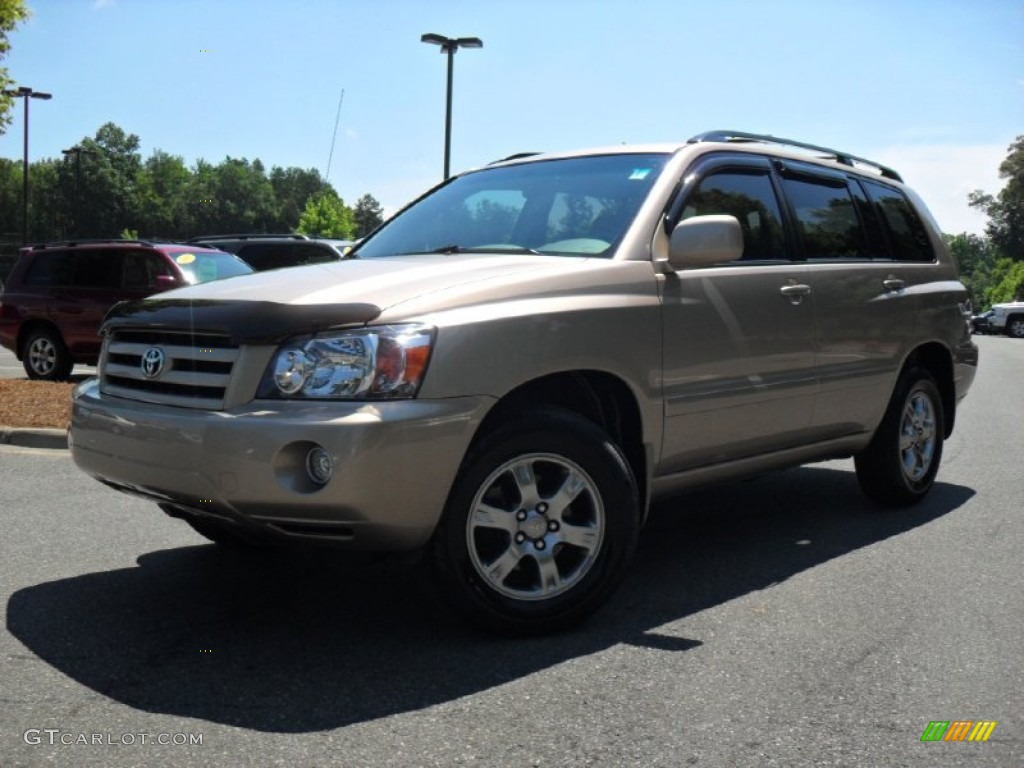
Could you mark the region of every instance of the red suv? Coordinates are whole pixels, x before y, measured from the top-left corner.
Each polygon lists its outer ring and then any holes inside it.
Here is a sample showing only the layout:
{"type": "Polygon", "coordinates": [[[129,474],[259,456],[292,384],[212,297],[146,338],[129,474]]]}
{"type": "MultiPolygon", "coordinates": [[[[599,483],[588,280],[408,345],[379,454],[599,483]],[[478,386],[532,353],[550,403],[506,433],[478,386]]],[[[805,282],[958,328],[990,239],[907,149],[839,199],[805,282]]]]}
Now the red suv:
{"type": "Polygon", "coordinates": [[[23,247],[0,297],[0,344],[16,353],[30,379],[66,380],[75,363],[96,365],[101,342],[97,332],[108,310],[119,301],[139,299],[168,289],[253,272],[252,268],[232,254],[201,246],[128,240],[64,242],[23,247]]]}

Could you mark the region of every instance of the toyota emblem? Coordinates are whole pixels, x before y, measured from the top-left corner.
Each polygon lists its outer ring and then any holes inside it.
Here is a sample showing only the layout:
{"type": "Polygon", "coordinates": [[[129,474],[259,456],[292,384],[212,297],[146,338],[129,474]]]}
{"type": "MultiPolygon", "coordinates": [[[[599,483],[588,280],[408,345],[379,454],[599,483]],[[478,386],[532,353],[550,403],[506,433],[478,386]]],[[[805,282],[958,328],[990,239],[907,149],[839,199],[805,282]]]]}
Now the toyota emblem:
{"type": "Polygon", "coordinates": [[[164,367],[165,357],[164,352],[159,348],[153,347],[146,350],[142,357],[141,364],[141,369],[144,376],[149,379],[153,379],[160,375],[164,367]]]}

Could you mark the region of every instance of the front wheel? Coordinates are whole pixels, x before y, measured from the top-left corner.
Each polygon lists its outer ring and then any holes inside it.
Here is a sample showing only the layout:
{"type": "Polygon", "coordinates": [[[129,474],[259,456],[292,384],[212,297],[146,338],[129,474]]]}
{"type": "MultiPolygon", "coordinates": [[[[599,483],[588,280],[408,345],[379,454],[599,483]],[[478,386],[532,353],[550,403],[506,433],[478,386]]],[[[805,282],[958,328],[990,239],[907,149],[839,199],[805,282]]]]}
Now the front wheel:
{"type": "Polygon", "coordinates": [[[1006,322],[1006,334],[1014,338],[1024,338],[1024,317],[1015,316],[1006,322]]]}
{"type": "Polygon", "coordinates": [[[445,597],[460,613],[484,628],[510,634],[531,634],[565,629],[582,621],[604,602],[623,577],[638,537],[640,513],[635,479],[618,446],[600,428],[567,410],[540,409],[507,422],[481,441],[461,469],[434,540],[432,556],[436,580],[445,597]]]}
{"type": "Polygon", "coordinates": [[[933,376],[926,369],[914,367],[907,370],[900,377],[882,422],[868,447],[854,458],[857,478],[864,493],[875,502],[887,506],[907,506],[921,500],[932,487],[942,456],[945,422],[941,396],[933,376]]]}

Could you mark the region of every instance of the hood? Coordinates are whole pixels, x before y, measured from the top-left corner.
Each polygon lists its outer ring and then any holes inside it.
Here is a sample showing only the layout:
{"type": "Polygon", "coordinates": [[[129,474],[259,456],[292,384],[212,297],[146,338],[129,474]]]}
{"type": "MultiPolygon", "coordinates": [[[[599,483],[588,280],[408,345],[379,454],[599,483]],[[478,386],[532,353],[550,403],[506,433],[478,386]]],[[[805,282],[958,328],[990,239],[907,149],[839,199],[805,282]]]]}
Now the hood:
{"type": "Polygon", "coordinates": [[[269,302],[290,305],[372,304],[384,310],[400,303],[428,296],[436,292],[528,272],[563,271],[569,262],[578,266],[583,259],[558,256],[506,255],[484,256],[474,254],[407,256],[360,260],[356,259],[255,273],[186,287],[160,294],[158,299],[269,302]]]}
{"type": "Polygon", "coordinates": [[[189,329],[193,333],[227,334],[235,343],[272,343],[296,333],[314,333],[331,328],[363,324],[379,319],[389,322],[417,315],[490,303],[498,300],[541,298],[573,293],[606,292],[629,292],[633,281],[622,272],[640,267],[646,283],[651,281],[649,263],[644,271],[640,262],[616,262],[605,259],[557,256],[477,255],[429,255],[345,261],[262,272],[179,288],[139,301],[117,304],[107,316],[102,332],[121,329],[189,329]]]}

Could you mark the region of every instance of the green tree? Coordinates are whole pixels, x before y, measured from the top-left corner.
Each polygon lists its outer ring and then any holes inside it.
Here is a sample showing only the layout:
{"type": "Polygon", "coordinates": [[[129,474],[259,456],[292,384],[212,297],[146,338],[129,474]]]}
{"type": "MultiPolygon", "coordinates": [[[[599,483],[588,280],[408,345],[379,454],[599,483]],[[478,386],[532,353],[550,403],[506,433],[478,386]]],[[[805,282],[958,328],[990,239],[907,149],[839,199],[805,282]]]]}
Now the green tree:
{"type": "Polygon", "coordinates": [[[357,202],[353,212],[355,227],[354,237],[360,239],[366,236],[383,223],[383,209],[380,203],[370,194],[364,194],[357,202]]]}
{"type": "MultiPolygon", "coordinates": [[[[18,25],[29,17],[30,13],[22,0],[0,0],[0,62],[4,59],[11,47],[8,38],[8,34],[16,29],[18,25]]],[[[13,98],[2,93],[13,84],[6,67],[0,67],[0,134],[4,133],[11,120],[10,112],[13,106],[13,98]]]]}
{"type": "Polygon", "coordinates": [[[58,164],[56,170],[59,190],[47,204],[56,206],[62,217],[64,232],[52,235],[72,234],[76,237],[115,237],[126,227],[138,228],[140,204],[138,187],[142,165],[139,150],[140,142],[138,136],[127,133],[112,122],[100,127],[93,138],[85,137],[77,145],[83,148],[80,158],[68,157],[58,164]]]}
{"type": "Polygon", "coordinates": [[[978,190],[969,195],[970,205],[983,211],[990,218],[986,230],[994,245],[1006,256],[1016,261],[1024,260],[1024,135],[1019,135],[1009,148],[1007,157],[1000,166],[999,171],[1000,178],[1006,179],[1006,184],[996,196],[978,190]]]}
{"type": "Polygon", "coordinates": [[[140,209],[136,228],[150,237],[183,238],[187,236],[187,204],[191,175],[182,157],[173,155],[160,150],[154,150],[137,172],[136,185],[140,209]]]}
{"type": "Polygon", "coordinates": [[[995,265],[992,275],[992,284],[987,293],[987,305],[1024,299],[1024,261],[1018,261],[1007,258],[1001,258],[995,265]]]}
{"type": "Polygon", "coordinates": [[[268,228],[270,232],[290,232],[304,211],[307,200],[325,188],[325,183],[316,169],[302,169],[295,167],[283,168],[275,166],[271,170],[269,178],[274,193],[275,203],[275,210],[268,228]]]}
{"type": "Polygon", "coordinates": [[[988,292],[992,285],[993,270],[1000,256],[998,251],[988,238],[972,234],[965,233],[960,235],[943,235],[959,267],[962,282],[967,286],[974,306],[979,310],[988,304],[988,292]]]}
{"type": "Polygon", "coordinates": [[[298,233],[331,238],[352,239],[355,231],[355,222],[352,209],[348,208],[343,201],[332,188],[328,187],[317,194],[311,196],[307,201],[296,228],[298,233]]]}

